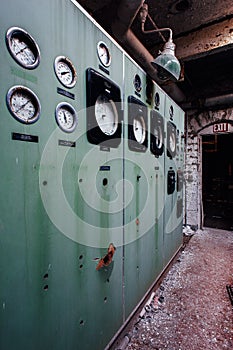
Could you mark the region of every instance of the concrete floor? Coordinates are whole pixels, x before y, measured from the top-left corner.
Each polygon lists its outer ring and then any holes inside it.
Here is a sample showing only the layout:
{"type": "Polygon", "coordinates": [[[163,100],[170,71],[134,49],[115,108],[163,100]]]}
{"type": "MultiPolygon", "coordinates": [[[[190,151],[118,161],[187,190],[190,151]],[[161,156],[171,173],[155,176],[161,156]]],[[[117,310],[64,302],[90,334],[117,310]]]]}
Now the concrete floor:
{"type": "Polygon", "coordinates": [[[150,350],[154,349],[161,350],[210,350],[233,349],[233,311],[230,299],[225,285],[233,285],[233,232],[207,228],[196,232],[183,250],[158,289],[151,295],[150,302],[147,307],[141,310],[141,316],[136,319],[128,333],[128,343],[125,349],[130,350],[138,349],[143,350],[150,350]]]}

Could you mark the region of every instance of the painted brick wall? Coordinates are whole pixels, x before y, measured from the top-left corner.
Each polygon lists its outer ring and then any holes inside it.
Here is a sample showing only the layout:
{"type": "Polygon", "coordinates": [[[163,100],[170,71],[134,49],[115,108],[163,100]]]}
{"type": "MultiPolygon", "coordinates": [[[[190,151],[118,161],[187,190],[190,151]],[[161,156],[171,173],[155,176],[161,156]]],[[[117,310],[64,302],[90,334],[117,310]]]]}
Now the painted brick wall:
{"type": "Polygon", "coordinates": [[[184,222],[186,225],[190,225],[194,229],[201,228],[203,215],[202,210],[202,157],[201,134],[204,134],[208,127],[208,134],[213,130],[211,126],[217,123],[224,122],[233,123],[233,107],[228,109],[215,111],[201,112],[203,113],[192,112],[186,115],[186,137],[185,160],[184,176],[185,178],[185,185],[184,222]]]}
{"type": "Polygon", "coordinates": [[[187,140],[185,160],[185,170],[184,174],[185,178],[185,205],[184,207],[186,211],[185,216],[185,223],[190,226],[194,229],[198,228],[198,224],[200,221],[200,200],[201,202],[200,193],[200,180],[199,182],[200,174],[200,151],[199,147],[200,141],[198,136],[193,137],[188,137],[187,140]]]}

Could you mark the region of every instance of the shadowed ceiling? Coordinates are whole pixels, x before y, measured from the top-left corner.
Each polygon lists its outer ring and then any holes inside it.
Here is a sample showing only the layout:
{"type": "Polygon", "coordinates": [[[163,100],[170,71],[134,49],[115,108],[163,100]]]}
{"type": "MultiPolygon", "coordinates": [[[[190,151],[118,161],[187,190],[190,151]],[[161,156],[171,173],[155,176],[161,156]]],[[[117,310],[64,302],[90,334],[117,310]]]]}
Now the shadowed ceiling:
{"type": "MultiPolygon", "coordinates": [[[[203,1],[187,0],[148,0],[144,2],[148,5],[149,15],[152,21],[147,18],[145,25],[146,30],[154,29],[154,24],[159,28],[168,27],[172,29],[173,33],[173,40],[176,45],[176,55],[182,66],[182,73],[180,79],[176,84],[178,88],[184,95],[183,101],[178,102],[184,108],[190,108],[190,106],[202,106],[207,99],[222,100],[222,104],[232,104],[232,99],[223,98],[233,93],[233,4],[232,0],[207,0],[203,1]]],[[[102,1],[90,0],[80,0],[79,2],[105,30],[117,40],[112,31],[112,23],[117,19],[117,13],[121,0],[106,0],[102,1]]],[[[141,29],[141,24],[138,13],[133,20],[131,27],[132,31],[148,51],[155,57],[163,46],[163,41],[158,33],[144,34],[141,29]]],[[[168,39],[168,32],[163,32],[164,39],[168,39]]],[[[127,52],[127,45],[120,43],[127,52]]],[[[137,57],[133,57],[137,62],[137,57]]],[[[132,52],[129,53],[133,56],[132,52]]]]}

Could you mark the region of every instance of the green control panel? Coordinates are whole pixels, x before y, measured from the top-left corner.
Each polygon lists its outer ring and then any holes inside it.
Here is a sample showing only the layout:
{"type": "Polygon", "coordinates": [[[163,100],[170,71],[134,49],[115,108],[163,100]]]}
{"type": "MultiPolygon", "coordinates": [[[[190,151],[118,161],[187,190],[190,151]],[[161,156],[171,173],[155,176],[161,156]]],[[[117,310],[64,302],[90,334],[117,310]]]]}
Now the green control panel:
{"type": "Polygon", "coordinates": [[[0,349],[9,350],[65,350],[103,350],[109,343],[182,244],[183,156],[183,127],[184,113],[146,74],[125,52],[82,8],[76,1],[69,0],[31,1],[2,0],[0,20],[0,76],[1,80],[0,99],[0,115],[1,119],[0,138],[1,149],[0,186],[0,349]]]}

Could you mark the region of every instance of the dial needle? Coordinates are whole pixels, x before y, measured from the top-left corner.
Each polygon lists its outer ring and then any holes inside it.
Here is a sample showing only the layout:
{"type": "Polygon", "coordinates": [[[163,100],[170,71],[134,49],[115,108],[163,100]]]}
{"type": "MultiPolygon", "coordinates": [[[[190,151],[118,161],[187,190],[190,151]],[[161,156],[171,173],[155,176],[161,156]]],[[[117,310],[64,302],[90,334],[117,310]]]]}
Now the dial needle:
{"type": "Polygon", "coordinates": [[[17,40],[13,40],[13,41],[15,45],[19,50],[20,51],[16,52],[16,57],[19,53],[23,52],[24,52],[24,54],[25,54],[29,61],[31,58],[31,57],[26,50],[25,52],[23,51],[27,48],[29,47],[26,45],[22,48],[20,48],[19,44],[15,41],[17,40]]]}
{"type": "Polygon", "coordinates": [[[67,123],[67,119],[65,113],[66,112],[63,112],[65,123],[67,123]]]}
{"type": "Polygon", "coordinates": [[[18,108],[19,109],[14,112],[17,113],[27,105],[30,101],[29,99],[28,101],[18,108]]]}
{"type": "Polygon", "coordinates": [[[16,54],[17,55],[22,52],[27,48],[29,47],[25,45],[24,47],[19,50],[16,54]]]}

